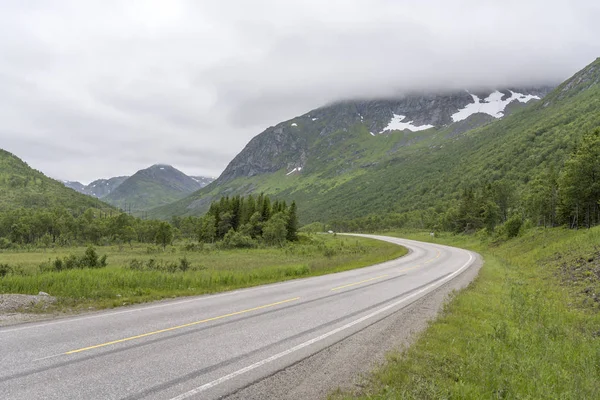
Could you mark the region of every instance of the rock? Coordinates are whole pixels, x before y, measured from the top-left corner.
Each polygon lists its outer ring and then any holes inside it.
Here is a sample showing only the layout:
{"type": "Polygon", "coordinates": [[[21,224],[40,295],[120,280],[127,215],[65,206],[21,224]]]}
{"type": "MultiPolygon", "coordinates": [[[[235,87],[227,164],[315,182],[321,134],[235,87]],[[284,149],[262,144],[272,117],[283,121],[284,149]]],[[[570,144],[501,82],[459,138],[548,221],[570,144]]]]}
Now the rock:
{"type": "Polygon", "coordinates": [[[49,294],[45,292],[41,291],[38,293],[38,296],[49,296],[49,294]]]}

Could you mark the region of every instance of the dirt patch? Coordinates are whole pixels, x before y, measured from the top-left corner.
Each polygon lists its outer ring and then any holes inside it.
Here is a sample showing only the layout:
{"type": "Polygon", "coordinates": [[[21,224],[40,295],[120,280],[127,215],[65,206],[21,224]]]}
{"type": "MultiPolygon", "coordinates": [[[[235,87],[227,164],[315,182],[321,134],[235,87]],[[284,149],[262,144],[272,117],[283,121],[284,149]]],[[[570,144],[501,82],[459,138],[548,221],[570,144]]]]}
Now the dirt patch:
{"type": "Polygon", "coordinates": [[[558,265],[557,274],[563,284],[575,288],[577,293],[579,293],[580,302],[579,306],[583,308],[591,308],[600,309],[600,248],[596,248],[593,252],[583,257],[579,254],[562,254],[558,253],[548,261],[552,264],[558,265]]]}
{"type": "Polygon", "coordinates": [[[34,321],[51,318],[54,316],[47,314],[39,314],[45,311],[57,301],[56,297],[45,295],[4,294],[0,294],[0,326],[12,325],[18,323],[34,321]]]}

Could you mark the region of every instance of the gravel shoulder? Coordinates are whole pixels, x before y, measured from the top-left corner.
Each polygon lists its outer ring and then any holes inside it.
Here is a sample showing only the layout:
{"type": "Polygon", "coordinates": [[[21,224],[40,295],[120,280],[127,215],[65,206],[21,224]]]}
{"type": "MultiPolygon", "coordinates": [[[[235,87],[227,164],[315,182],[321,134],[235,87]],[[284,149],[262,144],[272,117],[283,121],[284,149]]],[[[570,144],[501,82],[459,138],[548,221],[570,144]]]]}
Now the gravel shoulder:
{"type": "Polygon", "coordinates": [[[404,349],[412,344],[418,336],[438,314],[452,294],[467,287],[476,277],[483,263],[479,255],[474,264],[455,278],[429,294],[381,320],[374,323],[357,333],[303,360],[245,388],[227,397],[228,400],[256,399],[285,399],[289,400],[314,399],[324,399],[337,390],[353,393],[360,392],[370,373],[384,362],[387,352],[396,349],[404,349]]]}
{"type": "Polygon", "coordinates": [[[47,309],[55,303],[57,299],[46,294],[33,295],[17,294],[0,294],[0,326],[5,326],[28,322],[44,320],[55,318],[58,315],[46,313],[47,309]]]}

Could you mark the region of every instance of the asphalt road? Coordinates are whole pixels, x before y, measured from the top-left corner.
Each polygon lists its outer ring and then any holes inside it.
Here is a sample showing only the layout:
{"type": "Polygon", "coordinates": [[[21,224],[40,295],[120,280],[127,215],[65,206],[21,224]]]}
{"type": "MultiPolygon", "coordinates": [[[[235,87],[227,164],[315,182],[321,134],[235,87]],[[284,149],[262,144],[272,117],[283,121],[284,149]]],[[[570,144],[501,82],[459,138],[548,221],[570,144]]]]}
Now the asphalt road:
{"type": "Polygon", "coordinates": [[[318,277],[302,279],[208,296],[203,296],[45,322],[0,328],[0,399],[211,399],[230,394],[326,348],[426,295],[463,272],[475,262],[475,253],[444,246],[387,237],[374,237],[406,246],[412,251],[405,257],[370,267],[318,277]]]}

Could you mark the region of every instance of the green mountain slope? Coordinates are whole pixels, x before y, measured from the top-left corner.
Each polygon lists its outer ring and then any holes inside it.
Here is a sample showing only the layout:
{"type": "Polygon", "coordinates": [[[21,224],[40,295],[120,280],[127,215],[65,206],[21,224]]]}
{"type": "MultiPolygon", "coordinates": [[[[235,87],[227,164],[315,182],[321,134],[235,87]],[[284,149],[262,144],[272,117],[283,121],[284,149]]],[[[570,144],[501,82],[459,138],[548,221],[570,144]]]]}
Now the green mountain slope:
{"type": "Polygon", "coordinates": [[[201,183],[169,165],[165,165],[157,164],[143,170],[141,170],[125,180],[111,192],[102,199],[108,203],[128,211],[141,211],[173,202],[186,196],[202,187],[201,183]]]}
{"type": "Polygon", "coordinates": [[[66,187],[60,182],[47,177],[40,172],[31,168],[23,161],[11,153],[0,149],[0,211],[19,208],[44,208],[61,207],[73,210],[84,210],[90,207],[108,209],[110,206],[96,199],[86,196],[66,187]]]}
{"type": "MultiPolygon", "coordinates": [[[[256,167],[256,163],[232,161],[238,174],[226,171],[217,181],[182,201],[152,211],[155,216],[165,218],[171,215],[187,215],[203,212],[209,200],[224,195],[262,191],[276,197],[296,200],[304,223],[320,220],[348,219],[373,214],[401,213],[415,210],[441,212],[456,202],[461,191],[468,186],[485,185],[502,179],[517,190],[533,178],[552,168],[559,169],[582,134],[600,125],[600,60],[596,61],[555,89],[540,101],[523,107],[512,107],[503,119],[497,120],[482,114],[473,114],[468,119],[442,127],[417,132],[397,131],[373,137],[369,132],[369,124],[362,121],[328,134],[306,135],[279,145],[283,148],[276,154],[289,163],[276,170],[255,174],[248,166],[256,167]]],[[[259,135],[254,141],[263,146],[278,144],[277,136],[259,135]]],[[[306,120],[298,120],[298,126],[306,120]]]]}

